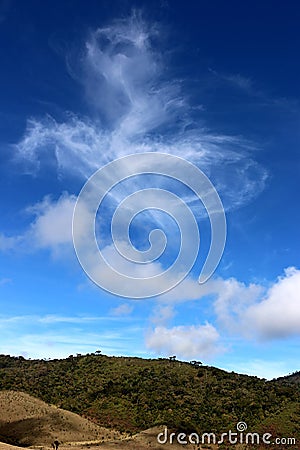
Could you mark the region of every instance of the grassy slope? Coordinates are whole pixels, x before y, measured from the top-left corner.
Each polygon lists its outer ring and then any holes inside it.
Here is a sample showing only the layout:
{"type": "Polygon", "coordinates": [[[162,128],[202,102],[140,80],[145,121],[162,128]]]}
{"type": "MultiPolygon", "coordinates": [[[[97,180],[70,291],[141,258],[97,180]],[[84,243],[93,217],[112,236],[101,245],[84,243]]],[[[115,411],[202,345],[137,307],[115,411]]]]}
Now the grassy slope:
{"type": "Polygon", "coordinates": [[[177,361],[159,360],[148,360],[136,358],[112,357],[93,355],[70,357],[64,360],[42,361],[0,356],[0,389],[13,389],[27,392],[47,402],[90,418],[99,424],[105,426],[112,426],[122,431],[137,431],[159,424],[164,424],[179,430],[205,432],[218,432],[230,429],[234,430],[237,422],[244,421],[255,431],[268,430],[287,436],[300,436],[299,424],[300,414],[299,384],[282,383],[274,381],[270,382],[253,377],[226,372],[212,367],[196,367],[190,364],[177,361]]]}
{"type": "Polygon", "coordinates": [[[4,390],[0,392],[0,441],[21,445],[31,445],[50,444],[56,439],[62,442],[69,441],[75,441],[108,440],[118,437],[118,433],[112,431],[98,426],[87,420],[71,412],[63,410],[54,406],[49,406],[44,402],[25,393],[13,391],[6,391],[4,390]]]}

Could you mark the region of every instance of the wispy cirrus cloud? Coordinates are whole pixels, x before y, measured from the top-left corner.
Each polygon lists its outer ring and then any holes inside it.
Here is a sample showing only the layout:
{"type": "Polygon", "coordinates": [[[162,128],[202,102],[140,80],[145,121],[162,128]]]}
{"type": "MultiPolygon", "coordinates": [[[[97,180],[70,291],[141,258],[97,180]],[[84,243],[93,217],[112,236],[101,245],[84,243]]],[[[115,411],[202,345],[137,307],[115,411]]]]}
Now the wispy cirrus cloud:
{"type": "Polygon", "coordinates": [[[270,93],[268,89],[260,86],[250,77],[244,74],[238,73],[228,73],[209,68],[209,72],[213,75],[214,79],[218,80],[219,84],[222,84],[232,88],[245,94],[251,99],[255,100],[259,106],[271,107],[276,108],[279,110],[283,109],[292,112],[299,112],[299,102],[294,99],[278,96],[270,93]]]}
{"type": "Polygon", "coordinates": [[[211,73],[216,77],[219,79],[223,80],[225,82],[231,84],[233,88],[234,87],[242,90],[249,93],[250,94],[255,92],[252,79],[249,77],[244,76],[239,73],[234,73],[236,74],[230,73],[221,73],[211,68],[209,68],[210,73],[211,73]]]}
{"type": "Polygon", "coordinates": [[[133,306],[128,304],[129,303],[123,303],[117,307],[111,309],[110,314],[111,314],[118,317],[121,316],[127,316],[131,314],[133,310],[133,306]]]}
{"type": "Polygon", "coordinates": [[[126,354],[143,353],[143,348],[137,349],[136,338],[136,333],[142,333],[142,329],[133,319],[108,315],[102,316],[73,315],[65,316],[57,314],[41,315],[0,316],[0,326],[1,334],[0,353],[36,358],[64,358],[71,354],[92,352],[100,348],[104,354],[126,354]]]}
{"type": "Polygon", "coordinates": [[[111,313],[107,315],[99,316],[95,315],[91,316],[85,315],[72,315],[66,316],[57,314],[35,315],[26,315],[8,316],[0,315],[0,326],[3,327],[11,325],[9,324],[30,325],[46,325],[53,324],[51,325],[62,324],[79,324],[83,325],[87,324],[100,323],[109,320],[113,322],[116,322],[120,320],[117,316],[117,314],[113,314],[113,310],[111,313]]]}
{"type": "MultiPolygon", "coordinates": [[[[81,185],[99,168],[121,156],[134,153],[155,152],[170,153],[184,158],[201,168],[210,178],[218,191],[227,210],[235,209],[250,201],[263,190],[267,179],[267,171],[253,159],[254,145],[239,137],[213,133],[206,129],[194,119],[182,86],[184,82],[171,81],[164,73],[163,56],[155,42],[161,37],[159,27],[148,25],[137,13],[124,20],[120,20],[90,33],[82,49],[76,53],[78,60],[74,63],[74,55],[68,59],[68,67],[72,74],[84,87],[86,98],[93,106],[97,114],[93,114],[93,118],[81,117],[66,112],[66,122],[60,122],[49,116],[41,120],[29,119],[23,138],[15,146],[16,160],[26,172],[37,173],[40,167],[47,165],[50,159],[56,163],[57,171],[61,177],[75,176],[81,185]]],[[[26,210],[33,218],[30,226],[17,236],[0,235],[0,247],[4,250],[20,248],[32,250],[49,249],[54,257],[72,251],[71,220],[77,192],[73,194],[64,194],[55,201],[48,196],[26,210]]],[[[143,235],[143,242],[153,227],[165,225],[165,219],[151,211],[136,218],[136,236],[143,235]]],[[[140,179],[135,179],[132,183],[121,188],[122,197],[118,191],[110,191],[110,199],[117,205],[124,196],[146,186],[140,179]]],[[[161,267],[158,261],[146,267],[127,268],[131,274],[156,273],[161,267]]],[[[120,258],[109,242],[103,239],[104,253],[114,267],[120,258]]],[[[195,212],[199,221],[203,217],[190,192],[180,193],[195,212]]],[[[164,182],[153,176],[151,180],[151,187],[169,187],[169,181],[166,176],[164,182]]],[[[102,219],[111,218],[110,207],[102,213],[102,219]]],[[[178,289],[176,295],[185,296],[185,292],[178,289]]],[[[100,269],[91,261],[93,271],[100,269]]],[[[193,279],[185,282],[193,285],[193,279]]],[[[122,269],[126,268],[121,260],[122,269]]],[[[196,288],[193,295],[198,295],[196,288]]]]}
{"type": "Polygon", "coordinates": [[[170,153],[187,159],[198,166],[209,176],[219,192],[227,210],[236,208],[250,201],[264,189],[267,177],[267,171],[255,161],[252,154],[255,146],[240,137],[213,133],[198,123],[203,123],[203,116],[199,117],[199,122],[192,118],[191,110],[184,92],[184,81],[170,81],[172,74],[164,75],[163,57],[154,41],[160,38],[160,27],[148,25],[137,13],[127,19],[116,21],[109,25],[91,32],[81,52],[68,59],[68,66],[72,74],[84,87],[86,98],[93,105],[97,118],[91,119],[68,114],[65,122],[57,122],[53,117],[47,117],[43,120],[29,119],[23,139],[15,145],[17,158],[28,171],[35,172],[46,161],[45,155],[52,156],[56,162],[58,171],[62,175],[72,174],[83,180],[87,179],[94,171],[108,162],[125,155],[150,151],[170,153]]]}

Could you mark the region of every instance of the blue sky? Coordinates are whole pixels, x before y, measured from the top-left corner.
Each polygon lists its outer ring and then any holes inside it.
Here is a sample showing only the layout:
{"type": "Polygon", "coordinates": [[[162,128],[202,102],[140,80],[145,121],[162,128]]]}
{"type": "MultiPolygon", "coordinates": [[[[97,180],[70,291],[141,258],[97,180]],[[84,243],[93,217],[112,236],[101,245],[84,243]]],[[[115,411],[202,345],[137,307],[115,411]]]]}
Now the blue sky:
{"type": "MultiPolygon", "coordinates": [[[[4,1],[0,2],[1,65],[0,82],[0,163],[1,179],[0,244],[0,353],[45,358],[63,357],[76,353],[86,353],[101,349],[104,354],[149,357],[177,355],[182,360],[196,359],[223,368],[270,378],[299,370],[300,299],[299,220],[298,193],[300,189],[299,127],[300,95],[299,26],[300,7],[294,2],[231,2],[211,1],[172,2],[82,1],[4,1]],[[166,294],[142,300],[118,297],[108,293],[91,282],[78,263],[72,241],[72,215],[76,199],[85,182],[97,169],[121,156],[150,152],[166,153],[184,158],[202,170],[216,187],[224,206],[227,220],[227,241],[222,259],[212,278],[200,287],[197,280],[210,243],[209,223],[201,207],[184,188],[158,176],[138,177],[131,183],[120,187],[104,204],[98,216],[98,237],[106,256],[116,263],[110,235],[110,221],[115,207],[136,188],[175,188],[175,193],[190,203],[201,233],[201,246],[195,266],[184,281],[166,294]]],[[[150,230],[162,226],[170,244],[163,260],[152,265],[149,269],[166,268],[178,250],[179,233],[175,223],[162,212],[145,212],[136,217],[129,234],[137,249],[144,251],[150,230]]]]}

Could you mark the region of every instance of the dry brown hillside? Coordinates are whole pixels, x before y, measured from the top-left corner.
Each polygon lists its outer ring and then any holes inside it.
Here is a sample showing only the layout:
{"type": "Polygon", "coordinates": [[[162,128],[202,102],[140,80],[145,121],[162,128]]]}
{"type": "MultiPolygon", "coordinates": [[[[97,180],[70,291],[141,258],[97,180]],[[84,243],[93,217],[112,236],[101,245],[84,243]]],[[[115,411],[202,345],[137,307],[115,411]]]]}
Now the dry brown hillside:
{"type": "Polygon", "coordinates": [[[0,450],[19,450],[22,448],[20,447],[15,446],[0,442],[0,450]]]}
{"type": "Polygon", "coordinates": [[[0,391],[0,440],[11,444],[22,445],[48,445],[56,439],[62,442],[112,440],[120,437],[120,433],[109,430],[103,427],[100,427],[85,419],[73,413],[48,404],[25,393],[13,391],[0,391]]]}
{"type": "Polygon", "coordinates": [[[57,439],[62,443],[59,450],[103,450],[111,450],[117,448],[131,450],[162,449],[166,450],[171,449],[175,450],[183,447],[175,443],[171,445],[167,444],[163,446],[159,445],[156,440],[157,434],[163,430],[163,426],[150,429],[137,434],[131,438],[118,432],[97,425],[75,414],[48,404],[25,393],[13,391],[0,391],[0,440],[14,445],[9,445],[0,441],[0,450],[22,450],[15,445],[28,446],[50,450],[52,442],[57,439]]]}

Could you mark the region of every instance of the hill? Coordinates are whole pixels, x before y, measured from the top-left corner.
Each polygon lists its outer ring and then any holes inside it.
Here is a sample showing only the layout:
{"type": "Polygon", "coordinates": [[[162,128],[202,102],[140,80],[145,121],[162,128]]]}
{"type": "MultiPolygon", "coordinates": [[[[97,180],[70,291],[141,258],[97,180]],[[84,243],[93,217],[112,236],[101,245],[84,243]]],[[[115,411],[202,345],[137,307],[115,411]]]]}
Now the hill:
{"type": "Polygon", "coordinates": [[[93,423],[71,412],[62,410],[53,405],[49,405],[44,402],[25,393],[13,391],[0,391],[0,441],[8,442],[12,444],[22,445],[50,445],[56,438],[61,442],[65,442],[101,440],[112,440],[121,436],[119,433],[100,427],[93,423]]]}
{"type": "MultiPolygon", "coordinates": [[[[145,450],[150,448],[162,448],[157,441],[157,435],[163,432],[164,427],[155,427],[136,434],[132,436],[122,434],[115,430],[108,429],[98,426],[92,422],[77,415],[48,404],[25,393],[14,391],[0,391],[0,450],[20,450],[25,446],[30,446],[40,449],[49,450],[56,439],[60,442],[59,450],[98,450],[100,445],[102,450],[109,450],[118,448],[129,450],[145,450]]],[[[164,446],[165,450],[178,449],[183,448],[176,441],[171,445],[167,442],[164,446]]]]}
{"type": "Polygon", "coordinates": [[[285,383],[274,380],[269,382],[255,377],[226,372],[217,368],[164,359],[157,360],[121,357],[110,357],[98,354],[71,356],[62,360],[27,360],[21,357],[0,356],[0,389],[23,391],[59,407],[76,413],[93,421],[99,425],[133,433],[165,423],[169,428],[188,432],[222,432],[230,429],[234,430],[239,421],[247,422],[248,430],[261,431],[269,431],[273,434],[300,438],[300,388],[299,384],[285,383]]]}
{"type": "Polygon", "coordinates": [[[21,450],[21,447],[8,444],[1,442],[0,443],[0,450],[21,450]]]}
{"type": "Polygon", "coordinates": [[[300,385],[300,371],[296,371],[298,372],[295,372],[286,376],[278,378],[276,381],[280,383],[295,384],[300,385]]]}

